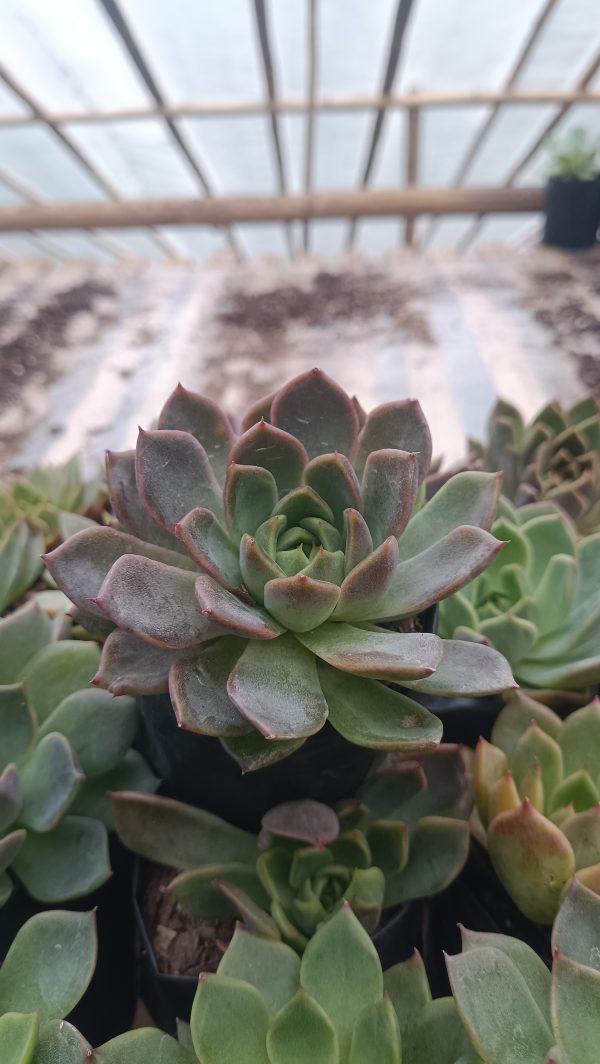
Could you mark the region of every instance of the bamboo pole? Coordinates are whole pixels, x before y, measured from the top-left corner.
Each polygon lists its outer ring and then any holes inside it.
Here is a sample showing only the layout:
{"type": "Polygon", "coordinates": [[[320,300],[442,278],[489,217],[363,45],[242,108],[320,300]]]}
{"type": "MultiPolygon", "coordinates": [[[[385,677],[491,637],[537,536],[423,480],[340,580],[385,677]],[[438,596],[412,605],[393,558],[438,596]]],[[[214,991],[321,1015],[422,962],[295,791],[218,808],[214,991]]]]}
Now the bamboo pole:
{"type": "Polygon", "coordinates": [[[237,222],[277,222],[321,218],[357,218],[363,216],[403,216],[410,218],[423,214],[453,214],[531,212],[541,210],[543,203],[542,187],[465,188],[414,187],[410,188],[371,190],[314,192],[308,195],[155,200],[65,204],[43,204],[0,209],[0,232],[60,229],[120,228],[186,224],[224,226],[237,222]]]}
{"type": "MultiPolygon", "coordinates": [[[[406,169],[406,184],[408,188],[416,186],[418,182],[419,156],[419,143],[420,109],[413,106],[408,109],[408,123],[406,169]]],[[[414,242],[414,215],[406,218],[405,231],[405,245],[412,247],[414,242]]]]}

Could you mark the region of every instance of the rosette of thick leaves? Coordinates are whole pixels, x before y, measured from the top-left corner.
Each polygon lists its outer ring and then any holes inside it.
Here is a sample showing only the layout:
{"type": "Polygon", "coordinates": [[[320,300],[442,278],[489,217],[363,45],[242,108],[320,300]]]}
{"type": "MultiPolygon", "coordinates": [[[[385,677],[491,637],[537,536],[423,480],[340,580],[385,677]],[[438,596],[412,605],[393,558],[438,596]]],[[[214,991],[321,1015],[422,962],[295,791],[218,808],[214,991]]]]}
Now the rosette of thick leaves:
{"type": "Polygon", "coordinates": [[[493,533],[508,542],[500,557],[467,587],[440,604],[439,629],[443,636],[487,642],[506,656],[518,682],[526,688],[575,691],[588,689],[600,681],[600,590],[597,583],[600,570],[600,533],[578,538],[574,524],[552,503],[537,503],[517,509],[502,498],[500,504],[503,515],[493,525],[493,533]]]}
{"type": "Polygon", "coordinates": [[[335,383],[316,370],[294,380],[246,414],[239,437],[217,404],[178,387],[163,407],[156,432],[140,432],[136,451],[107,455],[111,503],[123,530],[94,528],[80,532],[47,557],[47,565],[88,626],[118,626],[107,638],[97,682],[117,694],[169,691],[180,726],[223,738],[229,751],[248,769],[285,756],[329,721],[345,738],[367,747],[411,749],[439,742],[442,725],[415,701],[384,684],[389,681],[433,693],[491,693],[515,684],[505,661],[493,649],[468,642],[445,642],[407,620],[462,586],[488,565],[502,545],[488,531],[496,509],[498,482],[493,474],[470,472],[455,476],[424,509],[419,510],[420,486],[432,454],[429,429],[417,401],[381,405],[368,416],[335,383]]]}
{"type": "Polygon", "coordinates": [[[442,891],[457,877],[467,858],[469,843],[468,819],[472,808],[472,784],[460,747],[442,744],[416,762],[405,755],[391,754],[367,777],[357,796],[333,808],[313,800],[291,801],[275,806],[265,814],[259,836],[252,835],[207,812],[165,797],[112,792],[114,824],[121,841],[140,857],[179,871],[167,888],[189,916],[206,921],[240,915],[246,925],[260,933],[286,942],[302,953],[315,930],[346,902],[369,932],[377,929],[382,909],[442,891]]]}
{"type": "Polygon", "coordinates": [[[473,440],[470,444],[471,461],[479,469],[501,470],[504,474],[503,493],[519,506],[542,500],[550,500],[561,506],[576,523],[579,530],[584,533],[600,530],[600,409],[596,400],[589,396],[567,411],[555,401],[544,407],[529,424],[525,424],[518,410],[505,400],[498,400],[490,418],[486,446],[473,440]]]}

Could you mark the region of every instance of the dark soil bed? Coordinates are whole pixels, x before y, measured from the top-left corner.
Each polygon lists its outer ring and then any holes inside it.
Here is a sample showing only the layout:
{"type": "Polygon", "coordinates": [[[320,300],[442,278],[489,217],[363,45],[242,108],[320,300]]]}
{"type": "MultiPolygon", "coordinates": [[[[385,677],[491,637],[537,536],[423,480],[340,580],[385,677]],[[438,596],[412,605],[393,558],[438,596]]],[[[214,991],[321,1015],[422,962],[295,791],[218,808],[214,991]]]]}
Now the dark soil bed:
{"type": "Polygon", "coordinates": [[[142,913],[154,951],[159,971],[164,975],[197,976],[202,972],[215,972],[234,931],[235,919],[214,921],[193,919],[186,914],[166,888],[176,875],[176,871],[149,864],[144,868],[144,884],[142,892],[142,913]]]}

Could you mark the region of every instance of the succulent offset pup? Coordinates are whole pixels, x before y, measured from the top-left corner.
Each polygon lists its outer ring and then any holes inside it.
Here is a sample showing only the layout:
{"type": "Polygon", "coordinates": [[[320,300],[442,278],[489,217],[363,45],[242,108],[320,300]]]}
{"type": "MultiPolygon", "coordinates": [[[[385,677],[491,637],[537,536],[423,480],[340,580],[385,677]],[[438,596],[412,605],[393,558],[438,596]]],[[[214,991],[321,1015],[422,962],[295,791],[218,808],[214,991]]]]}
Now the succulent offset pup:
{"type": "Polygon", "coordinates": [[[600,899],[574,879],[570,886],[553,926],[552,937],[553,964],[551,973],[534,951],[522,941],[503,935],[463,931],[463,953],[446,959],[455,1003],[473,1047],[486,1064],[597,1064],[600,1053],[600,899]]]}
{"type": "Polygon", "coordinates": [[[598,699],[570,715],[564,722],[547,707],[520,693],[505,706],[495,723],[490,744],[480,739],[475,756],[475,799],[489,854],[496,873],[520,910],[531,920],[549,924],[556,914],[563,891],[573,875],[600,895],[600,703],[598,699]]]}
{"type": "Polygon", "coordinates": [[[247,926],[271,937],[283,940],[302,953],[315,930],[346,901],[369,933],[377,928],[382,908],[441,891],[459,874],[466,860],[469,842],[468,818],[472,804],[471,786],[460,747],[442,745],[416,763],[391,754],[365,781],[355,799],[342,802],[336,809],[312,800],[287,802],[273,808],[264,816],[258,838],[206,812],[166,798],[119,792],[112,792],[114,825],[122,841],[137,854],[180,871],[168,887],[186,912],[201,919],[217,919],[239,913],[247,926]]]}
{"type": "Polygon", "coordinates": [[[434,694],[487,694],[515,685],[506,661],[493,649],[466,641],[444,641],[420,629],[413,617],[464,585],[490,563],[502,545],[488,531],[495,513],[499,484],[495,475],[468,471],[453,478],[429,505],[419,510],[420,488],[432,454],[429,429],[417,401],[381,405],[368,416],[330,379],[317,370],[297,378],[246,414],[239,437],[216,403],[178,387],[162,409],[156,432],[140,432],[136,451],[108,454],[108,480],[112,507],[124,531],[98,527],[80,532],[47,557],[48,568],[88,624],[107,622],[118,627],[107,638],[96,682],[117,694],[169,692],[180,726],[222,738],[227,749],[247,769],[284,758],[329,721],[349,741],[371,748],[422,749],[440,741],[442,724],[415,701],[385,684],[391,682],[434,694]]]}

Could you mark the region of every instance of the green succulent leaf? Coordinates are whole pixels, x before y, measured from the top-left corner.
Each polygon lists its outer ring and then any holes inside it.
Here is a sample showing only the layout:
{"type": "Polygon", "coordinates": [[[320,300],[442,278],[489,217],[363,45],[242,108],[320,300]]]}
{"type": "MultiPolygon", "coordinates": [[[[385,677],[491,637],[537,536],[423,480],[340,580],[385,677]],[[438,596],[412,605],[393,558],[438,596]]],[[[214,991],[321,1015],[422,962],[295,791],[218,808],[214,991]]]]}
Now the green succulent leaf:
{"type": "Polygon", "coordinates": [[[29,919],[17,933],[0,969],[0,1015],[7,1012],[38,1012],[42,1024],[54,1019],[62,1020],[81,998],[90,982],[96,962],[96,937],[94,913],[52,911],[38,914],[29,919]]]}
{"type": "Polygon", "coordinates": [[[375,681],[353,676],[322,665],[318,671],[329,709],[329,718],[334,728],[348,740],[358,745],[373,749],[389,749],[417,752],[430,749],[440,741],[442,736],[442,724],[435,716],[415,701],[375,681]],[[366,705],[372,707],[369,715],[364,714],[366,705]]]}
{"type": "Polygon", "coordinates": [[[344,526],[346,546],[345,551],[345,571],[347,575],[371,554],[373,549],[373,543],[370,531],[361,513],[354,508],[348,508],[344,513],[344,526]]]}
{"type": "Polygon", "coordinates": [[[234,548],[225,530],[210,510],[198,507],[193,509],[174,526],[175,533],[191,556],[206,573],[225,587],[232,589],[241,587],[242,581],[238,553],[234,548]]]}
{"type": "Polygon", "coordinates": [[[219,515],[221,511],[221,495],[218,484],[204,448],[195,438],[188,433],[177,430],[163,430],[155,432],[146,432],[140,428],[136,450],[136,480],[139,493],[146,508],[155,521],[170,531],[174,531],[175,525],[197,506],[208,508],[219,515]],[[164,472],[168,466],[168,477],[164,472]]]}
{"type": "Polygon", "coordinates": [[[237,925],[230,944],[219,964],[218,975],[225,976],[251,983],[260,993],[270,1012],[274,1016],[293,999],[299,987],[300,960],[295,952],[286,944],[253,934],[237,925]]]}
{"type": "Polygon", "coordinates": [[[484,932],[471,931],[461,927],[463,954],[486,946],[500,951],[506,955],[523,977],[540,1013],[551,1026],[550,1005],[551,975],[541,958],[525,943],[511,936],[484,932]]]}
{"type": "Polygon", "coordinates": [[[240,862],[245,865],[253,865],[257,856],[257,845],[255,836],[222,820],[208,812],[165,797],[142,795],[131,792],[115,792],[112,796],[115,829],[124,844],[140,856],[180,870],[193,869],[209,863],[240,862]]]}
{"type": "Polygon", "coordinates": [[[321,454],[312,459],[306,467],[304,474],[305,483],[314,489],[327,503],[332,510],[334,524],[341,533],[344,528],[344,515],[347,508],[360,509],[362,505],[362,500],[359,481],[350,462],[345,455],[338,452],[321,454]]]}
{"type": "Polygon", "coordinates": [[[88,1064],[92,1058],[92,1050],[89,1044],[73,1026],[63,1020],[53,1020],[43,1026],[40,1032],[32,1064],[88,1064]]]}
{"type": "Polygon", "coordinates": [[[334,1027],[327,1015],[317,1002],[300,989],[295,996],[277,1015],[269,1030],[267,1038],[268,1057],[271,1064],[304,1064],[308,1060],[319,1061],[319,1064],[339,1064],[340,1060],[337,1035],[334,1027]]]}
{"type": "Polygon", "coordinates": [[[15,1012],[8,1012],[0,1016],[0,1044],[2,1048],[4,1059],[8,1064],[31,1064],[37,1041],[39,1026],[39,1017],[38,1013],[30,1014],[22,1014],[15,1012]]]}
{"type": "Polygon", "coordinates": [[[384,997],[379,1001],[364,1008],[358,1017],[353,1034],[348,1064],[361,1064],[372,1055],[382,1064],[401,1064],[401,1045],[400,1028],[390,998],[384,997]]]}
{"type": "Polygon", "coordinates": [[[130,749],[119,763],[112,770],[84,781],[69,809],[70,814],[101,821],[109,831],[114,830],[111,801],[108,792],[126,790],[144,793],[154,793],[160,781],[150,769],[142,756],[136,750],[130,749]]]}
{"type": "Polygon", "coordinates": [[[294,576],[271,580],[264,586],[264,605],[271,615],[289,630],[299,633],[309,632],[325,622],[331,615],[340,597],[340,588],[333,584],[309,577],[304,572],[294,576]]]}
{"type": "Polygon", "coordinates": [[[403,1044],[414,1028],[415,1023],[420,1013],[431,1001],[431,993],[424,964],[419,953],[415,950],[412,956],[406,961],[399,963],[385,971],[383,976],[385,992],[389,997],[394,1007],[400,1027],[403,1044]]]}
{"type": "Polygon", "coordinates": [[[278,497],[277,485],[271,472],[257,466],[246,466],[233,463],[229,466],[224,491],[224,508],[227,525],[238,541],[246,534],[254,535],[257,530],[271,515],[277,503],[278,497]]]}
{"type": "Polygon", "coordinates": [[[201,981],[194,1000],[191,1017],[191,1026],[194,1048],[200,1059],[208,1060],[217,1064],[229,1064],[234,1061],[243,1061],[247,1064],[269,1064],[266,1046],[267,1035],[270,1024],[270,1016],[262,995],[250,984],[220,974],[206,976],[201,981]]]}
{"type": "Polygon", "coordinates": [[[179,549],[177,541],[173,534],[155,521],[143,504],[138,491],[135,468],[136,450],[119,452],[106,451],[106,468],[107,482],[113,511],[120,524],[131,534],[141,540],[175,551],[179,549]]]}
{"type": "Polygon", "coordinates": [[[300,748],[304,744],[305,738],[282,740],[278,741],[265,739],[263,735],[256,730],[250,733],[221,740],[223,746],[234,760],[238,763],[243,773],[260,769],[276,763],[285,758],[300,748]]]}
{"type": "Polygon", "coordinates": [[[287,432],[265,422],[259,422],[242,434],[232,448],[229,458],[230,463],[248,466],[260,466],[272,474],[275,480],[280,494],[290,491],[300,484],[307,459],[306,451],[300,442],[287,432]]]}
{"type": "Polygon", "coordinates": [[[178,384],[162,408],[158,423],[159,430],[180,430],[191,434],[203,447],[220,482],[224,481],[227,468],[229,448],[233,442],[233,433],[226,415],[216,403],[205,397],[190,391],[178,384]]]}
{"type": "Polygon", "coordinates": [[[27,697],[36,713],[39,722],[43,723],[50,714],[65,698],[87,686],[99,667],[100,653],[95,643],[82,641],[65,640],[51,643],[39,650],[29,662],[20,675],[26,686],[27,697]]]}
{"type": "Polygon", "coordinates": [[[208,920],[216,920],[226,918],[239,911],[233,901],[228,900],[228,895],[215,887],[215,881],[224,882],[244,892],[254,902],[268,909],[269,900],[260,883],[254,865],[245,865],[239,862],[227,862],[219,863],[211,861],[198,868],[180,873],[169,885],[169,891],[186,912],[192,917],[208,920]]]}
{"type": "Polygon", "coordinates": [[[22,788],[22,803],[20,813],[20,821],[26,827],[38,832],[46,832],[55,826],[71,803],[81,783],[83,777],[68,740],[62,735],[54,731],[41,739],[19,774],[22,788]]]}
{"type": "Polygon", "coordinates": [[[319,683],[314,656],[289,633],[267,643],[250,641],[230,675],[227,686],[229,696],[240,711],[267,739],[296,739],[305,737],[320,730],[328,715],[328,708],[319,683]]]}
{"type": "Polygon", "coordinates": [[[390,448],[416,453],[418,457],[419,473],[419,480],[423,479],[430,465],[432,452],[431,434],[420,404],[415,400],[402,400],[380,405],[368,415],[359,437],[357,452],[354,465],[358,475],[362,475],[368,455],[374,451],[390,448]]]}
{"type": "Polygon", "coordinates": [[[508,663],[495,649],[478,643],[456,639],[442,641],[443,656],[433,675],[417,681],[411,680],[403,682],[406,687],[431,694],[452,695],[480,695],[488,693],[497,693],[516,687],[515,681],[508,663]]]}
{"type": "Polygon", "coordinates": [[[461,526],[468,525],[489,531],[495,516],[501,482],[496,474],[465,471],[457,474],[447,481],[431,500],[412,519],[408,528],[402,537],[400,547],[400,556],[402,560],[417,556],[461,526]]]}
{"type": "Polygon", "coordinates": [[[203,734],[229,737],[250,732],[251,726],[227,695],[227,681],[246,644],[242,639],[227,636],[215,640],[197,652],[193,660],[184,660],[174,664],[169,674],[169,685],[173,708],[180,726],[203,734]]]}
{"type": "Polygon", "coordinates": [[[91,777],[110,771],[119,763],[129,749],[133,741],[137,725],[134,700],[129,698],[114,698],[108,692],[100,690],[79,690],[62,701],[44,722],[39,733],[40,741],[53,732],[59,732],[66,738],[79,766],[86,777],[91,777]]]}
{"type": "Polygon", "coordinates": [[[565,1051],[569,1059],[580,1064],[595,1064],[598,1053],[598,1034],[600,1019],[600,972],[558,955],[553,959],[552,1004],[553,1025],[560,1044],[565,1051]]]}
{"type": "Polygon", "coordinates": [[[345,1059],[350,1047],[356,1017],[362,1009],[377,1003],[381,998],[383,987],[381,968],[375,949],[367,934],[358,923],[348,907],[344,907],[320,928],[319,934],[310,940],[303,955],[300,972],[300,984],[321,1006],[329,1017],[338,1035],[341,1061],[345,1059]]]}
{"type": "Polygon", "coordinates": [[[384,903],[385,907],[416,898],[439,893],[453,881],[462,869],[467,859],[469,846],[469,828],[467,822],[444,817],[432,817],[421,819],[411,833],[409,856],[406,866],[400,871],[386,878],[384,903]]]}
{"type": "Polygon", "coordinates": [[[23,762],[32,747],[36,730],[36,720],[32,709],[25,696],[23,685],[14,685],[0,686],[0,733],[2,737],[2,745],[0,749],[0,771],[4,770],[8,764],[23,762]]]}
{"type": "MultiPolygon", "coordinates": [[[[24,842],[27,834],[24,829],[19,828],[4,835],[0,840],[0,876],[5,884],[4,890],[7,885],[4,875],[5,871],[10,867],[13,861],[24,842]]],[[[2,904],[6,899],[7,895],[2,898],[2,904]]]]}
{"type": "Polygon", "coordinates": [[[281,389],[274,398],[271,408],[272,423],[304,444],[309,459],[321,454],[337,451],[347,455],[353,451],[358,432],[358,418],[354,407],[345,392],[321,370],[315,369],[295,379],[281,389]]]}
{"type": "Polygon", "coordinates": [[[564,898],[553,926],[552,937],[552,949],[570,960],[600,972],[600,897],[580,883],[574,877],[564,898]]]}
{"type": "Polygon", "coordinates": [[[93,1062],[99,1064],[146,1064],[150,1061],[154,1064],[197,1064],[197,1058],[168,1035],[156,1029],[140,1029],[120,1035],[106,1043],[93,1053],[93,1062]]]}
{"type": "Polygon", "coordinates": [[[41,902],[53,904],[84,896],[97,888],[107,881],[111,873],[109,860],[107,831],[103,823],[86,817],[67,815],[52,830],[41,834],[29,832],[13,863],[12,868],[31,896],[41,902]]]}
{"type": "Polygon", "coordinates": [[[36,598],[32,600],[0,620],[0,685],[13,685],[19,680],[21,672],[29,660],[51,640],[51,621],[38,604],[36,598]]]}
{"type": "Polygon", "coordinates": [[[362,483],[363,507],[364,516],[372,536],[374,547],[378,546],[390,536],[399,537],[406,527],[414,507],[418,486],[418,458],[414,452],[387,449],[371,452],[367,457],[362,483]]]}
{"type": "Polygon", "coordinates": [[[330,622],[313,631],[299,633],[298,638],[312,653],[338,670],[374,679],[397,681],[428,676],[437,668],[442,656],[442,645],[437,636],[426,633],[397,633],[380,629],[368,630],[341,623],[330,622]]]}
{"type": "Polygon", "coordinates": [[[446,959],[451,985],[458,1010],[473,1046],[487,1064],[526,1064],[542,1061],[554,1041],[550,1026],[539,1010],[525,980],[510,958],[498,949],[486,946],[446,959]]]}
{"type": "Polygon", "coordinates": [[[342,621],[360,621],[368,609],[386,592],[392,581],[396,570],[398,559],[398,547],[395,537],[389,537],[374,551],[350,571],[343,581],[339,600],[334,611],[334,619],[342,621]]]}

